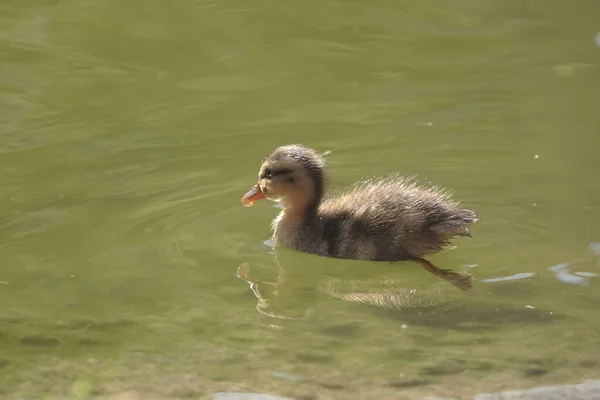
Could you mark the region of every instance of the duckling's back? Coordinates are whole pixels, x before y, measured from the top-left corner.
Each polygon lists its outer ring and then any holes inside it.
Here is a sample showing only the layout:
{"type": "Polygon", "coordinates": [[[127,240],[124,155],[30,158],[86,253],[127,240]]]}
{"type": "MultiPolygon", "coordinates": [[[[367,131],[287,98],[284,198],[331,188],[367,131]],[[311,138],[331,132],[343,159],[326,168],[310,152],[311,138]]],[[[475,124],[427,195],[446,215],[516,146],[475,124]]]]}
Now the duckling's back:
{"type": "Polygon", "coordinates": [[[349,191],[337,197],[325,199],[319,207],[319,240],[329,257],[369,260],[394,261],[418,257],[438,251],[455,236],[470,236],[468,225],[477,221],[474,211],[459,208],[458,202],[453,200],[448,192],[439,188],[420,186],[411,178],[393,176],[386,179],[366,181],[357,184],[349,191]]]}

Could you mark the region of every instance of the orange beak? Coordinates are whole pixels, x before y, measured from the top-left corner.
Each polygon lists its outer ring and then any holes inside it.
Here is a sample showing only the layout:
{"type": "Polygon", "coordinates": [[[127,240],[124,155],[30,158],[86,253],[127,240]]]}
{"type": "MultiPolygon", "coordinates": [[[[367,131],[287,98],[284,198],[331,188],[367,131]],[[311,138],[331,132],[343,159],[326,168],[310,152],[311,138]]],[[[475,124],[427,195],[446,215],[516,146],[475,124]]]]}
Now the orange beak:
{"type": "Polygon", "coordinates": [[[252,206],[256,201],[266,198],[264,194],[261,190],[259,185],[258,182],[255,186],[242,197],[241,201],[244,206],[248,207],[252,206]]]}

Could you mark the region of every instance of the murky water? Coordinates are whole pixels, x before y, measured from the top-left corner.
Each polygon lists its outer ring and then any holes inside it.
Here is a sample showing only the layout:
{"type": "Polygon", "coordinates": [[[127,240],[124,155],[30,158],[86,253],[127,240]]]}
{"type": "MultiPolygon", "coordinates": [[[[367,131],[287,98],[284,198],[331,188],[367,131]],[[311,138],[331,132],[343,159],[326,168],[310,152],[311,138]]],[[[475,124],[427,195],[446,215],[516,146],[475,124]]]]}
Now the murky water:
{"type": "Polygon", "coordinates": [[[419,398],[428,395],[466,396],[480,390],[521,387],[599,377],[600,235],[600,48],[597,43],[599,6],[597,2],[398,2],[383,1],[224,2],[133,0],[49,2],[37,1],[0,3],[0,195],[0,398],[133,395],[157,398],[207,398],[216,391],[254,391],[300,398],[419,398]],[[246,210],[239,198],[254,182],[260,161],[273,147],[298,141],[327,152],[332,186],[342,188],[361,178],[399,170],[447,186],[481,218],[470,239],[458,239],[455,246],[428,259],[438,266],[473,275],[473,289],[467,293],[412,263],[368,263],[320,258],[268,246],[269,223],[278,211],[268,202],[246,210]]]}

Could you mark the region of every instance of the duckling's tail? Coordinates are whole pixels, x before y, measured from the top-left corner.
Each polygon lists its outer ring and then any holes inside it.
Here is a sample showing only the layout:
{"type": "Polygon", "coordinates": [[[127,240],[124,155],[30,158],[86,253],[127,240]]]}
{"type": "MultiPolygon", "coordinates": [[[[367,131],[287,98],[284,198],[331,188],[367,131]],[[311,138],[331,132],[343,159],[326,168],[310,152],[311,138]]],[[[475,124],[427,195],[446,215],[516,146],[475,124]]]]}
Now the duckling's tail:
{"type": "Polygon", "coordinates": [[[435,233],[437,241],[447,244],[451,238],[455,236],[470,237],[469,224],[476,223],[478,220],[474,211],[464,209],[450,208],[441,213],[432,213],[427,227],[435,233]]]}
{"type": "Polygon", "coordinates": [[[433,226],[433,230],[436,231],[441,239],[446,242],[453,236],[471,237],[468,225],[472,223],[476,223],[478,220],[474,211],[462,209],[454,210],[442,216],[443,218],[438,219],[433,226]]]}
{"type": "Polygon", "coordinates": [[[472,237],[472,236],[468,228],[467,224],[476,223],[479,221],[474,211],[465,209],[459,211],[457,224],[459,229],[460,230],[456,233],[460,236],[465,237],[472,237]]]}
{"type": "Polygon", "coordinates": [[[479,220],[475,212],[471,210],[463,209],[459,211],[459,217],[461,218],[464,223],[477,223],[479,220]]]}

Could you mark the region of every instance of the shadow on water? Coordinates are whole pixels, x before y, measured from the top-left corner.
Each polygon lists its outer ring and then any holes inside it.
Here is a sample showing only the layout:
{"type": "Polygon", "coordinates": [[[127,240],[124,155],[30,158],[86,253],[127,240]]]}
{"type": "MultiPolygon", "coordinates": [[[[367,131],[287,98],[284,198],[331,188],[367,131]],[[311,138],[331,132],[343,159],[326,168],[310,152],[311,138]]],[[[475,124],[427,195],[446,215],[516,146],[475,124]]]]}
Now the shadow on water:
{"type": "MultiPolygon", "coordinates": [[[[420,258],[404,263],[408,266],[416,264],[439,279],[435,282],[416,281],[409,276],[405,279],[387,276],[376,278],[367,277],[349,280],[347,270],[328,269],[327,274],[309,272],[305,263],[283,263],[272,245],[266,242],[272,249],[268,252],[273,256],[277,270],[276,279],[271,281],[254,277],[249,263],[245,262],[238,267],[236,276],[246,282],[257,300],[256,310],[267,317],[282,320],[310,319],[317,310],[319,297],[334,299],[364,307],[372,314],[401,321],[405,324],[417,325],[435,328],[451,328],[456,330],[491,329],[502,324],[535,323],[554,321],[561,316],[556,313],[534,308],[512,305],[505,302],[484,301],[474,296],[471,274],[438,268],[427,260],[420,258]]],[[[517,276],[502,277],[480,281],[488,290],[493,283],[506,285],[513,281],[530,278],[536,274],[524,273],[517,276]]],[[[410,274],[416,271],[407,269],[401,272],[410,274]]],[[[481,292],[481,286],[476,287],[474,292],[481,292]]]]}

